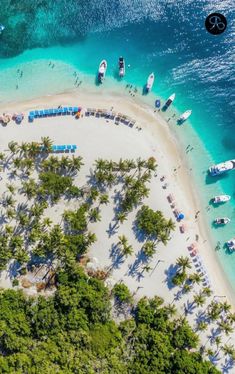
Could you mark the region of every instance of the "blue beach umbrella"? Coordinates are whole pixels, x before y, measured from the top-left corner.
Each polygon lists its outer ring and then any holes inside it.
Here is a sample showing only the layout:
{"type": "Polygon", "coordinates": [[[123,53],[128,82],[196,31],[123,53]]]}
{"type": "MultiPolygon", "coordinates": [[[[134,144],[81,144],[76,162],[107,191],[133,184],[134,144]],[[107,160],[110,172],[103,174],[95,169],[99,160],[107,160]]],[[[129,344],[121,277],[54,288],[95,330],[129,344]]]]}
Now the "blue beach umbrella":
{"type": "Polygon", "coordinates": [[[160,108],[161,104],[161,102],[158,98],[155,102],[155,106],[156,108],[160,108]]]}
{"type": "Polygon", "coordinates": [[[184,214],[180,213],[178,216],[179,221],[180,220],[184,219],[185,215],[184,217],[184,214]]]}

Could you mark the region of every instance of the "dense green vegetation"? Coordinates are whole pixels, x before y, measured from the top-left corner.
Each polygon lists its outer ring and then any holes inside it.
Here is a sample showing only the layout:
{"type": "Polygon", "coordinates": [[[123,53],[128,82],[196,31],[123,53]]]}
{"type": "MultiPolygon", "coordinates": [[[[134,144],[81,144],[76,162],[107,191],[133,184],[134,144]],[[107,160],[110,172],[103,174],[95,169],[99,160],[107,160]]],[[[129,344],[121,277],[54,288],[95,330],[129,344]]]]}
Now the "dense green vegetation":
{"type": "MultiPolygon", "coordinates": [[[[198,340],[197,336],[191,329],[185,319],[173,319],[174,308],[164,305],[162,299],[157,297],[151,300],[141,299],[133,311],[134,316],[117,326],[110,316],[110,297],[108,291],[100,280],[86,276],[80,267],[75,264],[58,270],[57,281],[57,290],[54,296],[47,299],[40,297],[36,299],[25,297],[21,291],[6,290],[0,293],[0,349],[2,353],[0,360],[0,373],[7,373],[85,373],[118,373],[140,373],[179,374],[183,373],[208,374],[219,373],[210,363],[203,361],[199,353],[189,351],[197,347],[198,340]]],[[[116,290],[122,298],[120,285],[116,290]]]]}

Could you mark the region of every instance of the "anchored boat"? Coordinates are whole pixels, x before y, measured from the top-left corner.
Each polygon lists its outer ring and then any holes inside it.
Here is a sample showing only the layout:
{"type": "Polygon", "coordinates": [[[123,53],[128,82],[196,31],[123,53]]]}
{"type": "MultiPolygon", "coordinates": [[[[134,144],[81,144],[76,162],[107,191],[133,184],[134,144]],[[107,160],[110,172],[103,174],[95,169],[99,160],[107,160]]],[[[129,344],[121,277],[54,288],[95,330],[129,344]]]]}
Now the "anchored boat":
{"type": "Polygon", "coordinates": [[[217,196],[216,195],[213,199],[212,197],[212,202],[216,204],[220,203],[224,203],[230,200],[231,198],[231,196],[229,195],[221,195],[217,196]]]}
{"type": "Polygon", "coordinates": [[[211,176],[216,176],[224,173],[231,170],[235,169],[235,160],[230,160],[214,165],[213,165],[209,168],[209,172],[211,176]]]}
{"type": "Polygon", "coordinates": [[[230,240],[226,242],[226,244],[229,250],[234,251],[235,249],[235,238],[231,239],[230,240]]]}
{"type": "Polygon", "coordinates": [[[175,97],[175,93],[173,93],[167,100],[163,106],[162,109],[162,111],[166,111],[172,103],[174,101],[175,97]]]}
{"type": "Polygon", "coordinates": [[[119,57],[119,77],[124,77],[125,73],[125,61],[123,57],[119,57]]]}
{"type": "Polygon", "coordinates": [[[147,92],[150,92],[152,88],[154,82],[155,76],[154,78],[154,73],[151,73],[148,78],[147,80],[146,89],[147,92]]]}
{"type": "Polygon", "coordinates": [[[219,225],[225,225],[229,223],[230,221],[230,219],[226,217],[224,218],[217,218],[214,220],[214,224],[219,225]]]}
{"type": "Polygon", "coordinates": [[[0,35],[5,28],[5,26],[1,24],[0,25],[0,35]]]}
{"type": "Polygon", "coordinates": [[[98,79],[99,83],[102,83],[105,78],[105,76],[107,68],[107,62],[106,60],[102,60],[99,66],[98,75],[98,79]]]}
{"type": "Polygon", "coordinates": [[[181,124],[187,120],[190,116],[192,114],[192,110],[188,110],[186,111],[179,117],[178,122],[180,124],[181,124]]]}

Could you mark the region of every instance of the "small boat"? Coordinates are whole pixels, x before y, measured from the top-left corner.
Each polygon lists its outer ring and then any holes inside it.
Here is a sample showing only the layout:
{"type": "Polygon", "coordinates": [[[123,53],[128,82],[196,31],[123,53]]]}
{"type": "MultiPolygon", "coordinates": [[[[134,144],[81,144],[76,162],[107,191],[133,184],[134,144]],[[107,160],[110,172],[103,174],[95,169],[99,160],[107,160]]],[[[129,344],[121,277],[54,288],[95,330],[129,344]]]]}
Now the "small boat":
{"type": "Polygon", "coordinates": [[[219,225],[225,225],[229,223],[230,221],[230,219],[226,217],[224,218],[217,218],[214,220],[214,224],[219,225]]]}
{"type": "Polygon", "coordinates": [[[119,57],[119,77],[124,77],[125,73],[125,61],[123,57],[119,57]]]}
{"type": "Polygon", "coordinates": [[[235,249],[235,238],[231,239],[230,240],[226,242],[226,244],[229,250],[234,251],[235,249]]]}
{"type": "Polygon", "coordinates": [[[5,28],[5,26],[1,24],[0,25],[0,35],[5,28]]]}
{"type": "Polygon", "coordinates": [[[146,89],[147,92],[150,92],[152,88],[154,81],[154,73],[151,73],[148,78],[147,80],[146,89]]]}
{"type": "Polygon", "coordinates": [[[192,110],[188,110],[186,111],[179,117],[178,122],[180,124],[181,124],[187,120],[190,116],[192,114],[192,110]]]}
{"type": "Polygon", "coordinates": [[[174,101],[175,97],[175,93],[173,93],[167,100],[163,106],[162,109],[164,111],[166,111],[172,103],[174,101]]]}
{"type": "Polygon", "coordinates": [[[230,195],[218,195],[220,196],[215,196],[212,200],[212,202],[216,204],[221,203],[223,203],[228,201],[232,198],[231,197],[230,195]]]}
{"type": "Polygon", "coordinates": [[[105,76],[107,68],[107,64],[106,60],[102,60],[99,66],[98,75],[98,79],[99,83],[102,83],[105,78],[105,76]]]}
{"type": "Polygon", "coordinates": [[[209,172],[211,176],[216,176],[224,173],[231,170],[235,169],[235,160],[229,160],[215,165],[213,165],[209,168],[209,172]]]}

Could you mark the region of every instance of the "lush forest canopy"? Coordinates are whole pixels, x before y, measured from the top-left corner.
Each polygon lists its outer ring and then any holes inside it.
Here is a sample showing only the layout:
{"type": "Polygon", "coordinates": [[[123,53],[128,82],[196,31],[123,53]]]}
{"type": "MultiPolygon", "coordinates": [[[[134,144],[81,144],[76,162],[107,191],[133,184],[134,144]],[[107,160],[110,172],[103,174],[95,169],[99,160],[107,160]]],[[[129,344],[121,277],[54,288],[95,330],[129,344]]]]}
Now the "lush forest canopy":
{"type": "MultiPolygon", "coordinates": [[[[57,290],[54,296],[47,299],[41,296],[36,299],[32,298],[26,298],[22,292],[10,290],[1,291],[0,298],[0,349],[2,353],[0,360],[0,373],[7,373],[103,373],[119,373],[198,374],[211,374],[220,373],[208,362],[204,362],[200,354],[195,351],[198,341],[198,337],[191,329],[185,319],[171,319],[171,312],[168,307],[164,306],[162,299],[157,297],[150,300],[143,298],[133,309],[132,317],[118,325],[112,320],[110,312],[111,308],[109,292],[100,280],[86,276],[79,265],[73,264],[59,271],[57,277],[57,290]]],[[[115,291],[120,293],[121,287],[115,291]]]]}

